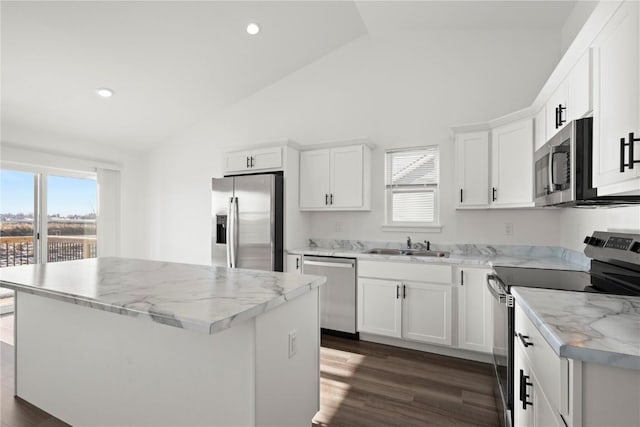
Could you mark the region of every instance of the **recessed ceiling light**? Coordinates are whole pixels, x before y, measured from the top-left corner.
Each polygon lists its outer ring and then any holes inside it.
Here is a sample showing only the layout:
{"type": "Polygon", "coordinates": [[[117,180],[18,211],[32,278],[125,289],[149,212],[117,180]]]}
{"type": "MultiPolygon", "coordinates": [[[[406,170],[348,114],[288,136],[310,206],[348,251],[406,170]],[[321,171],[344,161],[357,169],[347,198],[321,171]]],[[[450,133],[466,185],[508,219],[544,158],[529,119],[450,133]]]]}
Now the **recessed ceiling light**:
{"type": "Polygon", "coordinates": [[[95,90],[96,94],[104,98],[108,98],[113,96],[114,95],[114,91],[108,88],[99,88],[95,90]]]}
{"type": "Polygon", "coordinates": [[[260,30],[260,26],[256,23],[249,23],[247,26],[246,30],[248,34],[253,35],[254,35],[258,34],[260,30]]]}

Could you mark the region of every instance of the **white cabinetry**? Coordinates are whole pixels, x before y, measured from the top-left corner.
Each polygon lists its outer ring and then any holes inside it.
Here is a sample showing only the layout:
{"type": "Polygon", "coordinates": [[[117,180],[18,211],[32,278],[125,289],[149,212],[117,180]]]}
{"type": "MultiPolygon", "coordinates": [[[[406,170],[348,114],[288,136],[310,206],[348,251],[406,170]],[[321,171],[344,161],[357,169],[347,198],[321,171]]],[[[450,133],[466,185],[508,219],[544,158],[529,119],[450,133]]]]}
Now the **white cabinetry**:
{"type": "Polygon", "coordinates": [[[302,255],[294,254],[288,254],[286,260],[286,271],[289,272],[296,272],[301,274],[302,272],[302,255]]]}
{"type": "Polygon", "coordinates": [[[522,207],[533,206],[533,123],[530,118],[493,129],[491,135],[492,165],[492,178],[491,199],[493,207],[522,207]]]}
{"type": "Polygon", "coordinates": [[[591,89],[590,91],[591,68],[589,52],[587,50],[574,66],[566,77],[550,97],[545,106],[546,114],[546,140],[548,140],[567,125],[571,121],[585,116],[591,109],[591,89]]]}
{"type": "Polygon", "coordinates": [[[489,207],[489,131],[482,131],[480,132],[460,133],[455,137],[456,161],[456,174],[457,184],[456,188],[459,193],[457,199],[457,208],[473,207],[489,207]]]}
{"type": "Polygon", "coordinates": [[[225,173],[231,173],[256,172],[266,170],[272,170],[281,169],[283,165],[282,156],[282,147],[267,148],[245,151],[226,153],[224,157],[224,169],[225,173]]]}
{"type": "Polygon", "coordinates": [[[370,210],[371,152],[369,146],[359,145],[304,151],[300,153],[300,210],[370,210]]]}
{"type": "Polygon", "coordinates": [[[623,165],[630,162],[630,146],[622,144],[634,144],[634,160],[640,160],[640,38],[639,33],[640,7],[637,1],[626,1],[617,11],[593,43],[594,74],[593,85],[594,109],[593,150],[593,183],[598,189],[599,195],[606,195],[629,192],[640,193],[640,163],[635,164],[633,169],[623,165]],[[631,142],[631,133],[636,140],[631,142]]]}
{"type": "Polygon", "coordinates": [[[541,110],[538,112],[534,118],[534,151],[538,149],[544,145],[547,141],[546,122],[546,109],[544,105],[541,110]]]}
{"type": "Polygon", "coordinates": [[[421,342],[444,345],[452,345],[452,299],[451,266],[367,261],[360,261],[358,265],[358,331],[392,337],[408,339],[421,342]]]}
{"type": "Polygon", "coordinates": [[[471,268],[462,267],[454,269],[454,277],[457,277],[458,301],[458,347],[479,352],[491,353],[492,347],[492,298],[486,285],[486,279],[491,270],[482,268],[471,268]]]}
{"type": "Polygon", "coordinates": [[[381,335],[395,337],[401,337],[402,305],[402,301],[400,298],[400,292],[401,282],[397,281],[366,278],[358,278],[358,330],[361,332],[368,332],[381,335]]]}

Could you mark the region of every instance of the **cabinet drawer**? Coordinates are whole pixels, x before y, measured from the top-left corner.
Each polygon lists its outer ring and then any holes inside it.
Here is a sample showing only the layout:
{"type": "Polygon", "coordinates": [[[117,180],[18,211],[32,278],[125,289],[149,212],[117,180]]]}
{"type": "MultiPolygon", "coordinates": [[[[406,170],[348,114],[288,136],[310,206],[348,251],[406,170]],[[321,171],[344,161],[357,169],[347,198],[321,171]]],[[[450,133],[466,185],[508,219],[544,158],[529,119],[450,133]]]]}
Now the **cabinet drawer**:
{"type": "Polygon", "coordinates": [[[379,261],[358,261],[358,276],[383,278],[401,281],[405,280],[432,283],[451,283],[452,279],[452,267],[448,265],[436,265],[413,263],[399,263],[379,261]]]}
{"type": "Polygon", "coordinates": [[[523,310],[516,303],[515,314],[515,346],[519,347],[527,358],[541,388],[551,404],[557,412],[560,412],[561,406],[561,371],[567,372],[561,369],[562,360],[556,354],[527,316],[523,310]],[[525,347],[522,340],[532,344],[525,347]],[[522,334],[523,339],[519,338],[522,334]]]}

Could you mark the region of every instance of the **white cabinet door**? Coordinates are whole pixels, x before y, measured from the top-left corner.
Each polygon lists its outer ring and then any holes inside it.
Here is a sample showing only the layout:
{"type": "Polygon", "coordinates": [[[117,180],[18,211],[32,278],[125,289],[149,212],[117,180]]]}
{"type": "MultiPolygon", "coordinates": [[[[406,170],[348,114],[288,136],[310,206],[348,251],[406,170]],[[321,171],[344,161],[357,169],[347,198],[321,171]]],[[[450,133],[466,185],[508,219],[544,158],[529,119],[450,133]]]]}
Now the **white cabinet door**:
{"type": "Polygon", "coordinates": [[[480,352],[491,353],[492,347],[492,298],[486,286],[486,278],[491,270],[475,268],[459,268],[456,272],[458,283],[458,347],[480,352]]]}
{"type": "Polygon", "coordinates": [[[270,169],[276,169],[282,167],[282,148],[278,147],[274,148],[270,148],[258,150],[251,151],[251,169],[255,170],[270,169]]]}
{"type": "Polygon", "coordinates": [[[225,153],[224,172],[251,172],[255,171],[281,169],[283,165],[282,160],[282,147],[273,147],[263,149],[225,153]]]}
{"type": "Polygon", "coordinates": [[[567,82],[568,97],[567,114],[567,120],[570,121],[582,118],[590,112],[592,108],[591,97],[591,69],[590,52],[588,49],[578,61],[569,74],[567,82]]]}
{"type": "Polygon", "coordinates": [[[236,152],[234,153],[227,153],[225,156],[225,163],[224,168],[225,172],[230,172],[245,171],[250,169],[251,157],[249,152],[236,152]]]}
{"type": "Polygon", "coordinates": [[[330,149],[306,151],[300,152],[300,193],[299,197],[300,203],[300,208],[321,208],[328,207],[329,203],[330,183],[330,149]]]}
{"type": "Polygon", "coordinates": [[[554,136],[558,131],[565,127],[568,122],[567,115],[568,84],[565,79],[561,84],[553,93],[547,102],[545,107],[546,113],[546,118],[547,140],[554,136]]]}
{"type": "Polygon", "coordinates": [[[358,278],[358,331],[362,332],[395,337],[401,337],[402,309],[402,302],[400,292],[401,283],[394,281],[362,278],[358,278]]]}
{"type": "Polygon", "coordinates": [[[533,206],[533,123],[531,118],[493,129],[491,145],[492,155],[492,186],[491,193],[492,207],[522,207],[533,206]]]}
{"type": "Polygon", "coordinates": [[[286,267],[286,271],[289,272],[293,272],[302,273],[302,255],[292,254],[288,254],[286,260],[287,262],[286,267]]]}
{"type": "Polygon", "coordinates": [[[534,147],[534,151],[538,149],[544,145],[547,141],[546,132],[546,108],[544,105],[541,110],[536,115],[534,119],[534,140],[535,142],[534,147]]]}
{"type": "Polygon", "coordinates": [[[452,289],[452,285],[404,282],[401,289],[403,306],[402,311],[402,337],[409,339],[429,343],[448,345],[452,345],[452,289]]]}
{"type": "MultiPolygon", "coordinates": [[[[594,75],[593,96],[594,121],[593,126],[593,184],[597,187],[599,196],[640,189],[640,164],[636,164],[633,169],[626,168],[620,173],[621,163],[629,163],[629,147],[624,148],[624,158],[621,159],[621,138],[628,144],[630,132],[636,138],[640,137],[640,78],[639,3],[635,1],[626,1],[618,10],[597,38],[593,46],[594,75]]],[[[634,159],[640,159],[640,140],[634,146],[634,159]]]]}
{"type": "Polygon", "coordinates": [[[458,208],[471,207],[489,207],[489,136],[488,132],[474,132],[472,133],[465,133],[456,135],[456,157],[455,161],[457,181],[456,193],[457,204],[458,208]]]}
{"type": "Polygon", "coordinates": [[[330,206],[336,208],[357,208],[363,206],[363,153],[364,145],[335,148],[331,149],[330,196],[330,206]]]}

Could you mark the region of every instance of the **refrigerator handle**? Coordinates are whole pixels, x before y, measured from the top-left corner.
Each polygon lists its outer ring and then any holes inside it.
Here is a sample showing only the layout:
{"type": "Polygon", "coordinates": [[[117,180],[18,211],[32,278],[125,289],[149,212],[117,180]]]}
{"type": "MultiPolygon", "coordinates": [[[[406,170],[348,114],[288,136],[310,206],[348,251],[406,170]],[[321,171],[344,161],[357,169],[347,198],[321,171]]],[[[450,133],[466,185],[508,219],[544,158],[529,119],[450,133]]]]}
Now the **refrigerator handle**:
{"type": "Polygon", "coordinates": [[[234,202],[232,196],[229,201],[226,223],[226,239],[227,261],[227,267],[231,268],[233,267],[232,262],[233,257],[232,254],[232,239],[233,233],[232,229],[233,225],[233,209],[232,209],[234,202]]]}
{"type": "Polygon", "coordinates": [[[238,198],[233,196],[231,206],[233,210],[232,214],[233,218],[231,248],[232,246],[231,255],[232,255],[231,260],[231,268],[237,268],[238,247],[239,233],[239,215],[238,198]]]}

